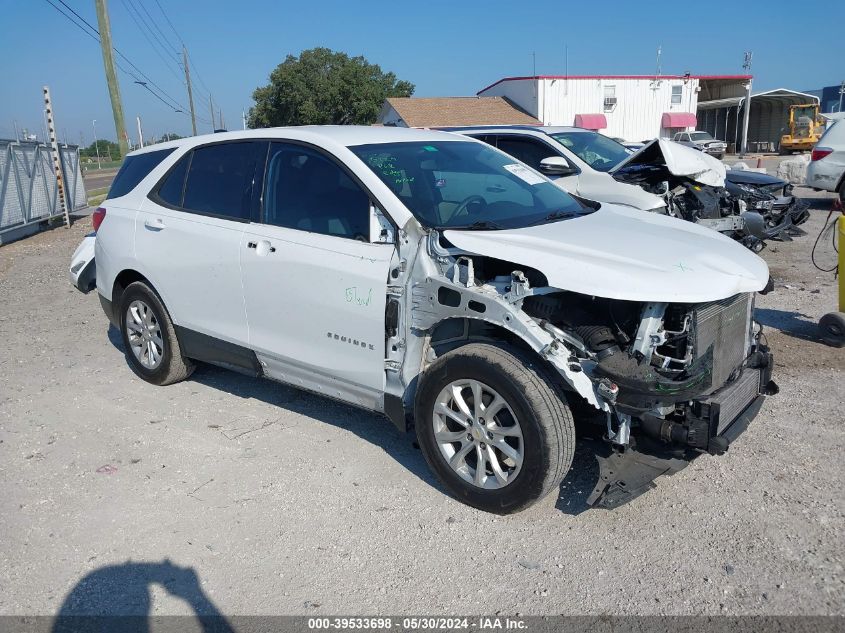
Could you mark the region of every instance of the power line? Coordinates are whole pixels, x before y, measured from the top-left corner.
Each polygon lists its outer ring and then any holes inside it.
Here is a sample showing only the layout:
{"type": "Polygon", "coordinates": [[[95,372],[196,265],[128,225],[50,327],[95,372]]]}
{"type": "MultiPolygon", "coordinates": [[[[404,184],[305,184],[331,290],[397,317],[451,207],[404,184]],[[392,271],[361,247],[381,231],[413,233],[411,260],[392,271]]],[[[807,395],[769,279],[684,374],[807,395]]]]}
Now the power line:
{"type": "Polygon", "coordinates": [[[143,18],[135,5],[132,4],[131,0],[123,0],[123,3],[130,17],[136,25],[143,36],[147,41],[158,56],[164,63],[172,74],[181,81],[180,76],[178,62],[176,66],[177,70],[172,69],[173,59],[168,58],[170,54],[143,18]],[[155,42],[149,37],[148,32],[155,38],[155,42]],[[165,55],[160,52],[159,47],[163,50],[165,55]]]}
{"type": "Polygon", "coordinates": [[[173,24],[170,20],[159,1],[160,0],[155,0],[156,3],[160,11],[181,44],[184,46],[184,42],[173,24]]]}
{"type": "Polygon", "coordinates": [[[160,27],[147,8],[143,0],[137,0],[140,6],[149,19],[149,20],[161,36],[162,40],[168,45],[177,57],[180,53],[179,48],[173,45],[160,27]]]}
{"type": "MultiPolygon", "coordinates": [[[[180,109],[184,111],[185,108],[168,94],[142,71],[125,55],[117,48],[113,46],[113,50],[133,68],[145,79],[156,88],[163,95],[176,106],[169,106],[175,109],[180,109]]],[[[62,0],[58,0],[61,4],[69,10],[95,33],[98,43],[100,36],[99,30],[94,27],[73,9],[62,0]]],[[[69,19],[67,15],[62,12],[51,0],[45,0],[69,19]]],[[[120,68],[132,76],[137,82],[137,77],[134,77],[132,73],[120,68]]]]}
{"type": "MultiPolygon", "coordinates": [[[[183,47],[187,48],[183,39],[164,9],[159,0],[155,0],[155,2],[170,28],[183,47]]],[[[197,69],[196,65],[188,52],[188,60],[194,74],[205,91],[207,97],[211,92],[197,69]]]]}
{"type": "MultiPolygon", "coordinates": [[[[134,82],[140,85],[173,110],[189,116],[185,108],[171,97],[153,81],[119,50],[113,46],[113,50],[139,73],[147,82],[141,81],[136,74],[126,68],[116,61],[115,64],[123,73],[132,78],[134,82]],[[157,88],[160,92],[172,102],[176,104],[175,106],[165,100],[150,87],[147,83],[151,84],[157,88]]],[[[94,27],[86,20],[62,0],[57,0],[84,24],[81,24],[65,12],[51,0],[44,0],[59,13],[85,34],[99,44],[100,42],[100,34],[98,29],[94,27]],[[86,30],[85,25],[91,30],[86,30]]],[[[206,118],[201,122],[210,123],[206,118]]]]}

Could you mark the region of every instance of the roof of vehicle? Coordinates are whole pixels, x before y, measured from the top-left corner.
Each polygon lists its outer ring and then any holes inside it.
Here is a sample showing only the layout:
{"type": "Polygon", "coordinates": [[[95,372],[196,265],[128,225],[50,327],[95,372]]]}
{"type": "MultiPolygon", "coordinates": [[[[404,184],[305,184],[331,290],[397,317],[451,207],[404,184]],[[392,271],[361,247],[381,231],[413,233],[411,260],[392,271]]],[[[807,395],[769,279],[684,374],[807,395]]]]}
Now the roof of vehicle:
{"type": "Polygon", "coordinates": [[[127,155],[133,156],[153,151],[199,145],[219,141],[257,138],[261,139],[286,138],[326,142],[347,147],[368,144],[408,142],[447,141],[457,141],[466,140],[457,135],[442,131],[398,127],[325,125],[327,126],[297,126],[251,129],[200,135],[152,145],[132,152],[127,155]]]}

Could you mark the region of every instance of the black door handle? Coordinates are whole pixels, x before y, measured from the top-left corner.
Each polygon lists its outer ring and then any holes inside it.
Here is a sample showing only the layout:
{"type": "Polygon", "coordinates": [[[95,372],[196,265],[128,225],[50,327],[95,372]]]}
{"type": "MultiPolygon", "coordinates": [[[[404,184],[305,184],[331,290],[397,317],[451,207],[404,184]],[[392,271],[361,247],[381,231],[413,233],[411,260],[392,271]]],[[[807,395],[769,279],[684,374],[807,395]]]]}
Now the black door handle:
{"type": "MultiPolygon", "coordinates": [[[[251,241],[247,243],[247,248],[256,249],[257,249],[257,242],[255,242],[251,241]]],[[[275,247],[271,245],[269,248],[269,252],[272,253],[276,252],[276,248],[275,247]]]]}

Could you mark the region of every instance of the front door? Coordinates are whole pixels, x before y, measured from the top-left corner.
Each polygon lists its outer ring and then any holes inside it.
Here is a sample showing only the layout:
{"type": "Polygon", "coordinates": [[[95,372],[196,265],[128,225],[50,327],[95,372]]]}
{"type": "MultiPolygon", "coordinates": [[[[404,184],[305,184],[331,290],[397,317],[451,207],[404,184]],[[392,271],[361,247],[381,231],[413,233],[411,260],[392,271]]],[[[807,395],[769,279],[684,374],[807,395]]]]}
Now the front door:
{"type": "Polygon", "coordinates": [[[260,223],[248,224],[241,240],[241,263],[250,347],[256,351],[266,373],[279,380],[369,408],[379,409],[384,386],[385,334],[385,310],[388,274],[396,246],[370,242],[370,197],[334,159],[310,147],[287,142],[273,142],[267,160],[260,223]]]}

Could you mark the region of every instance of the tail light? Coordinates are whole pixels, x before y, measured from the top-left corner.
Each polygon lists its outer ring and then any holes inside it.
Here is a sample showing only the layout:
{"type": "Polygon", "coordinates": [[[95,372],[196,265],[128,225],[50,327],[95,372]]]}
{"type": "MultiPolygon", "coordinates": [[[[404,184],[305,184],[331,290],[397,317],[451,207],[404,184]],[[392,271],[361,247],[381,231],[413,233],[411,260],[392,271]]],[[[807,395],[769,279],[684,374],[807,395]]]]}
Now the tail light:
{"type": "Polygon", "coordinates": [[[816,161],[821,159],[833,152],[832,148],[821,147],[823,148],[813,148],[811,155],[811,161],[816,161]]]}
{"type": "Polygon", "coordinates": [[[95,232],[98,230],[105,218],[106,214],[106,209],[102,207],[96,209],[93,213],[92,218],[93,227],[95,232]]]}

